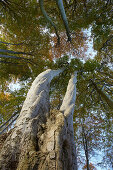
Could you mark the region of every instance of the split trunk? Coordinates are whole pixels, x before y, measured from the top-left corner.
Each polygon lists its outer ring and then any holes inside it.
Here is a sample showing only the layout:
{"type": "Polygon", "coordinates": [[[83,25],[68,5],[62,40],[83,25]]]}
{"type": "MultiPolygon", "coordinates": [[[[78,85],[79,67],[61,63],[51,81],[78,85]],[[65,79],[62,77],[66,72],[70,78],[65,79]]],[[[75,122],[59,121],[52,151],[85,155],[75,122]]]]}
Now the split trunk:
{"type": "Polygon", "coordinates": [[[76,72],[71,76],[63,102],[59,110],[50,110],[49,95],[50,82],[54,77],[59,75],[63,70],[52,70],[48,69],[39,75],[34,81],[28,93],[22,109],[20,114],[12,131],[5,141],[1,150],[0,155],[0,169],[3,170],[77,170],[77,159],[74,140],[73,121],[73,116],[76,94],[76,81],[77,74],[76,72]]]}

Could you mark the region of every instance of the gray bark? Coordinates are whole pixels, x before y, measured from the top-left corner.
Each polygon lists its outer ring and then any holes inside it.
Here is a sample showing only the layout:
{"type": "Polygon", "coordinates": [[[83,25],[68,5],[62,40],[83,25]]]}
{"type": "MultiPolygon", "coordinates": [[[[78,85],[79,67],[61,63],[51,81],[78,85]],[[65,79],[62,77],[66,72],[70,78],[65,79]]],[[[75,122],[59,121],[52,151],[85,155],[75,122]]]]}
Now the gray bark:
{"type": "Polygon", "coordinates": [[[60,110],[54,110],[50,111],[49,104],[49,88],[51,80],[56,76],[64,70],[51,70],[49,69],[38,76],[34,81],[28,93],[22,109],[20,114],[17,120],[14,128],[9,136],[6,140],[2,148],[0,155],[0,170],[31,170],[35,169],[44,170],[64,170],[77,170],[76,156],[74,139],[73,122],[73,114],[76,95],[76,72],[71,78],[69,82],[66,94],[60,110]],[[68,95],[69,102],[66,101],[68,95]],[[66,107],[63,106],[66,105],[66,107]]]}
{"type": "MultiPolygon", "coordinates": [[[[62,112],[65,118],[65,124],[64,126],[66,130],[66,132],[64,132],[65,136],[66,136],[64,141],[67,145],[65,149],[67,150],[68,159],[66,160],[68,164],[69,165],[68,170],[77,170],[77,156],[75,148],[74,136],[73,121],[73,116],[75,104],[76,98],[76,90],[77,76],[77,72],[73,72],[75,73],[72,75],[70,80],[69,81],[66,93],[62,104],[60,108],[60,112],[62,112]]],[[[63,168],[66,169],[66,168],[67,167],[63,168]]]]}
{"type": "Polygon", "coordinates": [[[68,37],[68,41],[71,41],[71,37],[69,28],[68,23],[68,22],[65,11],[64,7],[63,2],[62,0],[56,0],[60,13],[65,27],[67,36],[68,37]]]}

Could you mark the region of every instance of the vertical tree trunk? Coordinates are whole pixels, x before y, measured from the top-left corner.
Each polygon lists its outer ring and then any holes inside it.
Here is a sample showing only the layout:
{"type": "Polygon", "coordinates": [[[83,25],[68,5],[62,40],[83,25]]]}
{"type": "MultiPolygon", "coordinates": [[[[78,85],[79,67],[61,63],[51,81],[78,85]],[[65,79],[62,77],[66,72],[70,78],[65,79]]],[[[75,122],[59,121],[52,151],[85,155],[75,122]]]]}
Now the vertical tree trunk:
{"type": "Polygon", "coordinates": [[[87,170],[90,170],[89,164],[89,160],[88,147],[88,142],[86,138],[85,143],[86,141],[86,147],[85,154],[86,158],[87,170]]]}
{"type": "Polygon", "coordinates": [[[77,168],[76,156],[74,140],[73,123],[73,116],[74,106],[76,95],[76,72],[71,78],[69,82],[66,94],[62,105],[60,111],[56,110],[50,111],[49,104],[49,89],[50,83],[53,77],[58,75],[63,70],[51,70],[49,69],[38,76],[34,81],[28,93],[22,109],[17,121],[13,130],[6,140],[0,153],[0,169],[3,170],[76,170],[77,168]],[[67,101],[68,98],[68,103],[67,101]]]}
{"type": "Polygon", "coordinates": [[[60,108],[60,112],[62,112],[64,116],[64,120],[65,120],[63,132],[61,140],[62,140],[62,144],[64,151],[65,155],[64,153],[64,160],[65,164],[63,168],[61,169],[68,170],[77,170],[77,157],[75,147],[74,137],[73,120],[73,116],[75,104],[76,96],[76,90],[77,76],[77,72],[75,72],[71,77],[71,79],[69,81],[66,93],[62,104],[60,108]],[[66,160],[65,157],[65,156],[67,156],[66,160]],[[64,139],[63,137],[64,135],[64,139]]]}
{"type": "Polygon", "coordinates": [[[88,144],[88,140],[84,130],[83,124],[82,126],[82,135],[83,143],[85,154],[86,160],[87,170],[90,170],[89,163],[89,157],[88,144]]]}

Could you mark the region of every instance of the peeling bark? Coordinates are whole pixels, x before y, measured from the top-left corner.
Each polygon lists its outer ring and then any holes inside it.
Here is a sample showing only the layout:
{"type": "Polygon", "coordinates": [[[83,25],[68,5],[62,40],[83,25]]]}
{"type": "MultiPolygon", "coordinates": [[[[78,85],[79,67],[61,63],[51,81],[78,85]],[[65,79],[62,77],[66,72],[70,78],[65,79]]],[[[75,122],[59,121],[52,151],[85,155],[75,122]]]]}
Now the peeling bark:
{"type": "Polygon", "coordinates": [[[49,104],[49,88],[51,80],[63,70],[51,70],[49,69],[38,76],[34,81],[28,93],[22,109],[14,128],[11,133],[6,140],[1,151],[0,156],[0,169],[3,170],[45,170],[77,170],[76,153],[75,148],[73,126],[73,116],[74,106],[76,95],[76,72],[71,78],[68,85],[66,94],[60,110],[54,110],[50,111],[49,104]],[[66,101],[68,95],[69,102],[66,101]],[[63,106],[66,105],[65,109],[61,109],[65,107],[63,106]]]}

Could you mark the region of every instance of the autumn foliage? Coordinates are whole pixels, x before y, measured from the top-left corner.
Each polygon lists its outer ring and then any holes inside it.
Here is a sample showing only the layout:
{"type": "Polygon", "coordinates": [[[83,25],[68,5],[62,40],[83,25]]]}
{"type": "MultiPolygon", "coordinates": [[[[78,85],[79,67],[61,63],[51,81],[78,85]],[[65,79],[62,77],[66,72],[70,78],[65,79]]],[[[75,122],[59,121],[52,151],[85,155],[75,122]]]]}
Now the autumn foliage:
{"type": "Polygon", "coordinates": [[[87,37],[84,32],[80,31],[76,31],[76,33],[72,34],[72,40],[71,42],[67,41],[67,37],[65,32],[61,32],[60,35],[60,44],[57,43],[57,38],[54,34],[54,36],[52,36],[51,41],[52,48],[49,51],[49,56],[50,60],[52,60],[56,58],[60,58],[62,55],[67,54],[71,57],[75,56],[79,58],[84,58],[86,54],[87,48],[88,48],[86,43],[87,37]]]}
{"type": "MultiPolygon", "coordinates": [[[[89,164],[90,170],[97,170],[92,163],[89,164]]],[[[87,170],[87,164],[83,166],[83,170],[87,170]]]]}

